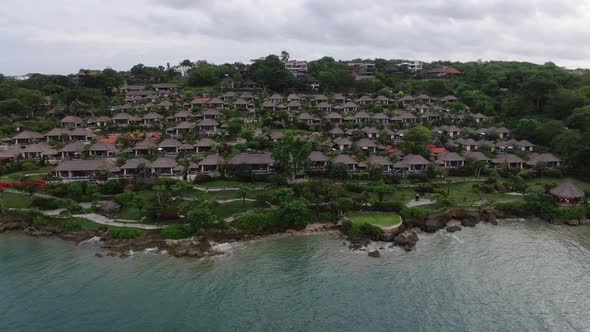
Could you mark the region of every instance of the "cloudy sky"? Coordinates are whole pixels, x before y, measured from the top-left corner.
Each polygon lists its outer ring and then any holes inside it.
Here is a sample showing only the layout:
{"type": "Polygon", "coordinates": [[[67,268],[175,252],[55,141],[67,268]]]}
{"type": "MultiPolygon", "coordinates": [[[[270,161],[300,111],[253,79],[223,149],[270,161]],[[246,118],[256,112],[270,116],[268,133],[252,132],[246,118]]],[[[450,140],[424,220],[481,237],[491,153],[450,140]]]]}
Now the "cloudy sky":
{"type": "Polygon", "coordinates": [[[1,0],[0,21],[0,74],[13,75],[31,72],[54,73],[72,73],[81,68],[101,69],[108,66],[118,69],[129,69],[133,64],[162,65],[188,59],[194,60],[203,59],[217,63],[243,61],[286,50],[296,59],[313,59],[326,55],[341,59],[382,57],[426,60],[520,60],[541,63],[548,61],[572,68],[590,66],[590,0],[292,0],[1,0]]]}

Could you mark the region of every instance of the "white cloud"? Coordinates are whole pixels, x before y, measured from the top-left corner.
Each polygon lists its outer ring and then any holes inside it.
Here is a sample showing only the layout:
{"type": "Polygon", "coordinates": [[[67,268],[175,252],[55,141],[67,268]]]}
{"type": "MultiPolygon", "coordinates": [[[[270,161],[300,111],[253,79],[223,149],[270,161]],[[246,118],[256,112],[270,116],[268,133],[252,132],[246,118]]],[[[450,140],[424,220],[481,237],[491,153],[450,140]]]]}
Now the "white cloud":
{"type": "Polygon", "coordinates": [[[184,59],[206,59],[213,62],[244,61],[287,49],[294,58],[311,59],[326,55],[341,59],[374,57],[419,59],[428,61],[440,59],[459,60],[491,59],[528,61],[542,63],[548,61],[571,67],[590,67],[590,30],[586,28],[590,18],[590,0],[452,0],[332,0],[328,1],[306,0],[84,0],[57,0],[42,2],[35,0],[21,0],[4,3],[0,18],[0,41],[3,45],[0,60],[0,73],[11,74],[33,72],[56,73],[73,72],[80,68],[101,68],[109,66],[119,69],[126,69],[139,62],[149,65],[159,65],[184,59]]]}

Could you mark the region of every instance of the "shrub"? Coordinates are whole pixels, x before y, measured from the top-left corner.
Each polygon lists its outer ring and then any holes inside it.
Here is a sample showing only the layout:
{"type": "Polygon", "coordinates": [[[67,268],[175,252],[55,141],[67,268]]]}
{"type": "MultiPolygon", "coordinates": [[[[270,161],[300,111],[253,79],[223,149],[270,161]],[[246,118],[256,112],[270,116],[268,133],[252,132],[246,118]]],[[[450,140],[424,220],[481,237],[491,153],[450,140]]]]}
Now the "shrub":
{"type": "Polygon", "coordinates": [[[354,223],[347,219],[343,221],[342,228],[345,234],[351,237],[367,237],[373,240],[378,240],[383,233],[383,231],[380,227],[366,223],[354,223]]]}
{"type": "Polygon", "coordinates": [[[258,234],[262,234],[271,230],[278,223],[280,219],[278,215],[275,211],[265,211],[263,212],[259,212],[247,214],[243,216],[232,222],[232,226],[238,229],[252,232],[258,234]]]}
{"type": "Polygon", "coordinates": [[[122,227],[120,228],[113,228],[109,229],[109,233],[113,238],[118,239],[131,239],[140,236],[144,234],[144,231],[140,229],[132,228],[126,228],[122,227]]]}
{"type": "Polygon", "coordinates": [[[404,219],[413,219],[424,220],[428,218],[429,212],[426,210],[422,208],[415,207],[411,208],[405,207],[401,209],[400,214],[404,219]]]}
{"type": "Polygon", "coordinates": [[[585,218],[586,214],[586,209],[583,207],[574,207],[570,208],[559,208],[555,209],[554,213],[554,217],[557,219],[570,220],[580,220],[585,218]]]}
{"type": "Polygon", "coordinates": [[[422,185],[418,185],[415,189],[415,191],[421,195],[423,195],[427,193],[432,193],[434,192],[434,188],[433,185],[429,184],[420,184],[422,185]]]}
{"type": "Polygon", "coordinates": [[[494,207],[498,210],[511,215],[515,215],[519,216],[525,214],[526,209],[525,204],[526,203],[520,202],[507,202],[503,203],[499,203],[494,207]]]}
{"type": "Polygon", "coordinates": [[[71,219],[67,219],[69,220],[65,220],[60,223],[60,228],[65,231],[77,231],[83,229],[82,224],[79,220],[71,219]]]}
{"type": "Polygon", "coordinates": [[[389,212],[395,212],[399,213],[405,207],[404,204],[398,201],[378,201],[372,203],[372,208],[374,211],[389,212]]]}
{"type": "Polygon", "coordinates": [[[170,225],[162,229],[160,233],[163,238],[170,239],[180,239],[187,238],[191,236],[190,228],[184,225],[170,225]]]}
{"type": "Polygon", "coordinates": [[[37,207],[42,210],[47,210],[62,209],[67,207],[67,201],[61,199],[57,199],[41,197],[34,197],[32,203],[33,206],[37,207]]]}

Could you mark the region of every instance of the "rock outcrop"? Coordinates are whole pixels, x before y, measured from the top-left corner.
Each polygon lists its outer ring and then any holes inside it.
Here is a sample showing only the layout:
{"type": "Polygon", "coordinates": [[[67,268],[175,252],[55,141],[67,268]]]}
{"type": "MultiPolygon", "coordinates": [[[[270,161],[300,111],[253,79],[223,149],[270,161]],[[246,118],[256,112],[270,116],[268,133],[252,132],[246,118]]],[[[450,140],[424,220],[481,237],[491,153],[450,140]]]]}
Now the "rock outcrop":
{"type": "Polygon", "coordinates": [[[418,236],[415,231],[411,229],[408,229],[403,232],[395,237],[394,242],[395,245],[400,247],[407,251],[410,251],[415,247],[418,240],[418,236]]]}

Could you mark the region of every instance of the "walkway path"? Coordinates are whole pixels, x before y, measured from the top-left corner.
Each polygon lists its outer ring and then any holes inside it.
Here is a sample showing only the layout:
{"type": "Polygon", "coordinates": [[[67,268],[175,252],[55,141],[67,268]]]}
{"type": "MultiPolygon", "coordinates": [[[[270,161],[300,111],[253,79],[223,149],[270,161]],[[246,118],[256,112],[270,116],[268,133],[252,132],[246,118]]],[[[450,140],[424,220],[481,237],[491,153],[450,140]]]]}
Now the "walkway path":
{"type": "Polygon", "coordinates": [[[73,217],[84,218],[99,224],[111,226],[121,227],[136,228],[148,230],[161,229],[165,227],[163,226],[153,225],[136,223],[136,221],[130,220],[116,219],[122,221],[130,222],[130,224],[116,221],[95,213],[89,213],[87,214],[78,214],[72,215],[73,217]]]}
{"type": "Polygon", "coordinates": [[[435,202],[431,200],[423,198],[418,199],[420,200],[416,200],[414,199],[412,200],[405,205],[408,207],[413,207],[426,205],[430,205],[435,204],[435,202]]]}

